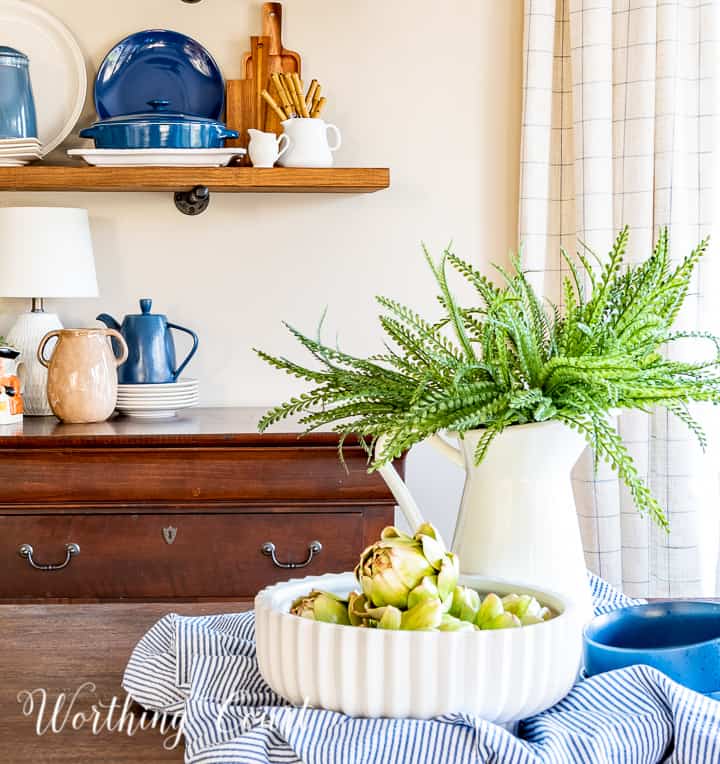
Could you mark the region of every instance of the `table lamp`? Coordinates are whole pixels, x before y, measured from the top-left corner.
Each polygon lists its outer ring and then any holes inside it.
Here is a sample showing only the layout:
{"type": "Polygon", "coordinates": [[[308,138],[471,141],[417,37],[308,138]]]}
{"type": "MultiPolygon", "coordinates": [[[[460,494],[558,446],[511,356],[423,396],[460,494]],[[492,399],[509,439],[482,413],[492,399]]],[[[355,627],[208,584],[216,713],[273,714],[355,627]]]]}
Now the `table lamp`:
{"type": "Polygon", "coordinates": [[[87,209],[30,207],[0,207],[0,297],[32,298],[31,311],[20,314],[6,337],[7,342],[21,352],[20,361],[25,364],[23,378],[23,393],[26,415],[52,415],[47,399],[47,370],[37,361],[36,354],[40,341],[47,332],[63,328],[57,314],[44,312],[43,298],[97,297],[98,291],[87,209]]]}

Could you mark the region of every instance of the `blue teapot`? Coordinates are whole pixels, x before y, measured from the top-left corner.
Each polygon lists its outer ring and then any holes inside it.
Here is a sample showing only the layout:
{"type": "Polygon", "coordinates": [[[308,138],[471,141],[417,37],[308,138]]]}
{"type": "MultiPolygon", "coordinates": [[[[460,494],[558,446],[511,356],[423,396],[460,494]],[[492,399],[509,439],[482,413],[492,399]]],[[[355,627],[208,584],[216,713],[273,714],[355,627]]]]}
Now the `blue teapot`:
{"type": "Polygon", "coordinates": [[[95,317],[109,328],[119,331],[125,340],[128,347],[128,359],[118,367],[118,379],[120,384],[154,384],[175,382],[195,353],[199,342],[197,335],[191,330],[182,326],[168,322],[166,315],[151,313],[152,299],[144,298],[139,301],[142,313],[125,316],[121,325],[112,317],[104,313],[95,317]],[[171,329],[175,329],[189,334],[193,339],[193,346],[183,362],[176,367],[175,349],[171,329]]]}

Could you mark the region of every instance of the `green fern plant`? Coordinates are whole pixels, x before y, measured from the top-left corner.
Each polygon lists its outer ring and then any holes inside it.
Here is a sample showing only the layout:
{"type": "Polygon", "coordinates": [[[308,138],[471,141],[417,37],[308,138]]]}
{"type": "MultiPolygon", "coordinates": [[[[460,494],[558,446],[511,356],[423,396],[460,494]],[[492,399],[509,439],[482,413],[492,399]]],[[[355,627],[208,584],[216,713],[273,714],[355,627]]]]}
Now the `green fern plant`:
{"type": "Polygon", "coordinates": [[[598,458],[608,462],[631,491],[637,508],[667,529],[666,516],[639,475],[631,457],[608,417],[611,410],[665,408],[683,421],[705,447],[706,439],[701,425],[691,415],[688,404],[699,401],[720,402],[720,340],[709,332],[673,332],[673,324],[688,292],[692,274],[708,243],[707,238],[675,267],[670,262],[667,230],[662,230],[651,257],[636,266],[624,263],[629,232],[627,227],[620,232],[605,263],[593,268],[592,253],[578,252],[579,266],[563,251],[569,271],[563,282],[564,309],[543,302],[527,279],[518,256],[513,258],[510,272],[498,267],[503,282],[500,287],[448,250],[437,263],[423,250],[438,286],[443,318],[432,323],[393,299],[378,297],[381,325],[389,340],[383,353],[362,359],[322,343],[288,325],[289,330],[318,363],[315,369],[256,350],[270,365],[312,384],[312,389],[268,411],[258,424],[261,431],[287,417],[298,417],[308,431],[328,426],[341,435],[340,446],[350,433],[359,434],[368,449],[370,470],[381,466],[432,434],[445,429],[460,434],[477,429],[484,430],[474,455],[476,464],[483,459],[493,440],[508,426],[555,419],[582,434],[598,458]],[[712,359],[694,363],[669,360],[661,351],[666,344],[690,337],[706,339],[715,346],[712,359]],[[460,307],[447,281],[450,268],[471,285],[479,296],[477,306],[460,307]],[[374,453],[375,441],[385,435],[380,453],[374,453]]]}

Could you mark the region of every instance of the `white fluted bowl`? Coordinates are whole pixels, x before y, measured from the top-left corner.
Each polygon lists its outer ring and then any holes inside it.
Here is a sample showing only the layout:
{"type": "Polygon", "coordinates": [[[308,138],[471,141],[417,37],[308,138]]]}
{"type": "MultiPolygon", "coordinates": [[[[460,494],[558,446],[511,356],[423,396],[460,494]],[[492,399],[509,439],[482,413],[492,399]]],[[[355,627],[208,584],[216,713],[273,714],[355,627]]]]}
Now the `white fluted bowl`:
{"type": "Polygon", "coordinates": [[[460,582],[482,592],[493,591],[502,596],[510,592],[529,593],[560,615],[544,623],[513,629],[464,632],[393,631],[327,624],[289,614],[292,601],[316,588],[344,596],[359,587],[352,572],[294,579],[263,589],[255,598],[257,657],[263,677],[275,692],[292,703],[344,712],[350,716],[427,718],[450,713],[469,713],[493,722],[504,723],[526,718],[555,704],[568,692],[578,675],[582,648],[582,619],[578,606],[558,595],[516,583],[477,576],[462,576],[460,582]]]}

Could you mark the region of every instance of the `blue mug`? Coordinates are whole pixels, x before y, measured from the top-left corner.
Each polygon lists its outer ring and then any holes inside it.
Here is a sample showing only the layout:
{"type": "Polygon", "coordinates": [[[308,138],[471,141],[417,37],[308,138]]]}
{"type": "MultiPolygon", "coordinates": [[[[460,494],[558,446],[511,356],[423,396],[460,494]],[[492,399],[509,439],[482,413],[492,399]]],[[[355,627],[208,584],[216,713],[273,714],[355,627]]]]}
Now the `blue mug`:
{"type": "Polygon", "coordinates": [[[29,58],[21,52],[7,46],[0,46],[0,139],[37,138],[37,124],[35,107],[29,71],[29,58]]]}

